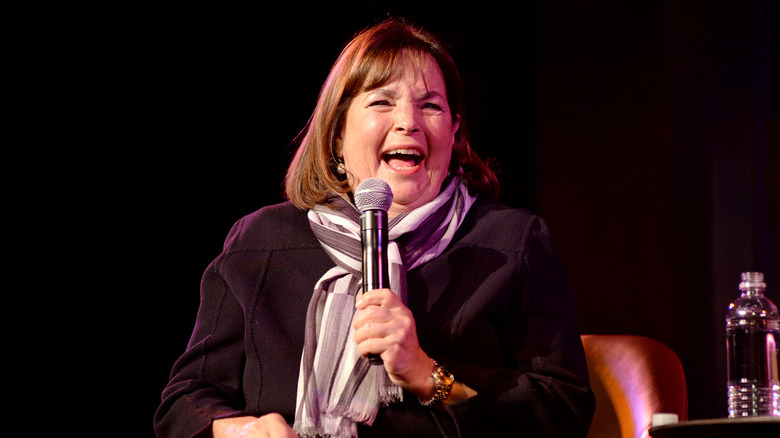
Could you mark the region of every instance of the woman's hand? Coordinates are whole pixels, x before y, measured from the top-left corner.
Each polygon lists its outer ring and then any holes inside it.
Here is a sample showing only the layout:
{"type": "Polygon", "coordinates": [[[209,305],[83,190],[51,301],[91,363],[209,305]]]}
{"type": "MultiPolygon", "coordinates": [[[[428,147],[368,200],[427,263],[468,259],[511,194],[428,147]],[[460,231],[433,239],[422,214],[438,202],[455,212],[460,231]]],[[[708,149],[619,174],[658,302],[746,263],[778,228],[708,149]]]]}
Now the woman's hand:
{"type": "Polygon", "coordinates": [[[418,341],[415,322],[411,312],[390,289],[376,289],[364,294],[358,293],[356,306],[359,311],[353,320],[354,338],[358,345],[358,351],[365,357],[371,353],[381,355],[385,368],[392,382],[424,399],[432,397],[435,390],[435,385],[431,377],[432,366],[433,362],[421,348],[418,341]]]}
{"type": "Polygon", "coordinates": [[[259,417],[247,416],[241,417],[227,418],[215,420],[212,425],[212,434],[214,438],[297,438],[298,436],[286,422],[280,414],[275,413],[271,413],[259,417]]]}

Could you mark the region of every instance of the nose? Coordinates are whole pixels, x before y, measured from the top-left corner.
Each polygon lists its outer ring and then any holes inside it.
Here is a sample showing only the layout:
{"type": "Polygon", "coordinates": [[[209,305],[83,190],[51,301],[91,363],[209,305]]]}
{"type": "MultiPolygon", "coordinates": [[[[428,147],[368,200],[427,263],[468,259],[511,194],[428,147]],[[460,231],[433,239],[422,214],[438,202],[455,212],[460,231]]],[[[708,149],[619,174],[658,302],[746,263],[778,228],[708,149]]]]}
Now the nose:
{"type": "Polygon", "coordinates": [[[414,105],[410,103],[405,103],[407,104],[398,105],[395,112],[395,117],[394,130],[395,132],[409,135],[420,131],[419,116],[418,112],[414,105]]]}

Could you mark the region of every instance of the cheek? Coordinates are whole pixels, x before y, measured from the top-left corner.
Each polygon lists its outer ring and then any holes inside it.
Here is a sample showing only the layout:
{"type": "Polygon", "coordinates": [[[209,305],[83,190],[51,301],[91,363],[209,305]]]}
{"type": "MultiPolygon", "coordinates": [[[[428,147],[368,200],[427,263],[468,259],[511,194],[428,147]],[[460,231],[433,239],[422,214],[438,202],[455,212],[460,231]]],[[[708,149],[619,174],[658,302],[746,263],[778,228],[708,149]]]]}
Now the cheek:
{"type": "Polygon", "coordinates": [[[452,154],[452,146],[445,146],[441,145],[443,146],[437,148],[433,153],[430,161],[432,166],[438,168],[444,167],[448,167],[452,154]]]}
{"type": "Polygon", "coordinates": [[[360,147],[360,143],[356,143],[350,152],[345,153],[344,157],[345,165],[354,172],[361,172],[375,167],[378,163],[375,154],[369,153],[368,148],[360,147]]]}
{"type": "Polygon", "coordinates": [[[363,132],[362,125],[358,124],[354,116],[348,118],[345,128],[342,131],[343,157],[346,164],[362,161],[362,156],[365,152],[363,147],[361,147],[365,142],[365,133],[363,132]]]}
{"type": "Polygon", "coordinates": [[[441,165],[448,167],[451,158],[454,145],[454,135],[451,130],[441,130],[441,134],[431,140],[432,150],[432,158],[435,163],[441,165]]]}
{"type": "Polygon", "coordinates": [[[376,117],[359,113],[353,114],[349,114],[345,127],[342,131],[342,137],[346,143],[350,148],[349,152],[365,153],[367,149],[373,147],[381,140],[384,127],[381,119],[376,117]]]}

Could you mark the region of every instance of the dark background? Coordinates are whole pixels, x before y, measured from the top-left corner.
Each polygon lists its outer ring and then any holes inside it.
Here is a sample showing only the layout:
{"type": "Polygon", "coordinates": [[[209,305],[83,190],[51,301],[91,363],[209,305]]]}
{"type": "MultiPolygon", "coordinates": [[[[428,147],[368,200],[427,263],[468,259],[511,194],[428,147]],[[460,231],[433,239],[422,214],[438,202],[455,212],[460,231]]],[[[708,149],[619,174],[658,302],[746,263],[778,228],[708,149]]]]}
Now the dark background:
{"type": "Polygon", "coordinates": [[[713,1],[538,0],[496,5],[482,2],[406,7],[403,2],[369,2],[345,9],[297,5],[137,7],[107,12],[84,33],[83,55],[97,66],[91,102],[111,150],[121,152],[100,172],[125,183],[109,189],[121,208],[113,213],[120,224],[110,235],[120,235],[125,254],[116,287],[127,292],[133,304],[132,331],[137,353],[128,359],[142,379],[137,418],[146,432],[173,363],[185,347],[196,315],[200,274],[217,254],[230,227],[238,218],[268,204],[281,201],[281,183],[297,137],[314,107],[319,88],[346,41],[357,31],[390,15],[403,16],[442,35],[449,42],[463,76],[468,99],[466,117],[475,149],[498,165],[504,203],[538,213],[550,223],[574,290],[582,333],[627,333],[652,337],[672,347],[681,358],[688,380],[690,419],[726,416],[724,313],[737,288],[741,270],[765,271],[771,299],[780,303],[780,5],[773,1],[713,1]]]}

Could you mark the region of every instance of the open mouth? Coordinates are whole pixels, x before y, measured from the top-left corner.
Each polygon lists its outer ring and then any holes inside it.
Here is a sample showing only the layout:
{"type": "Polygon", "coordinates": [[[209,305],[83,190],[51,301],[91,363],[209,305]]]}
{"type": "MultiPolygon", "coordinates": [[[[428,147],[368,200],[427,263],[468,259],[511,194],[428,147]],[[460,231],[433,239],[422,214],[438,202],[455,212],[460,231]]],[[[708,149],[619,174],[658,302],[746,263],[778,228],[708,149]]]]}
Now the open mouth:
{"type": "Polygon", "coordinates": [[[415,149],[394,149],[382,155],[382,159],[392,168],[398,170],[407,170],[415,168],[424,158],[421,152],[415,149]]]}

